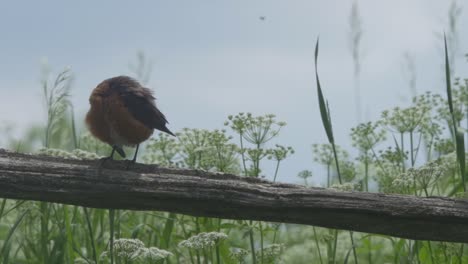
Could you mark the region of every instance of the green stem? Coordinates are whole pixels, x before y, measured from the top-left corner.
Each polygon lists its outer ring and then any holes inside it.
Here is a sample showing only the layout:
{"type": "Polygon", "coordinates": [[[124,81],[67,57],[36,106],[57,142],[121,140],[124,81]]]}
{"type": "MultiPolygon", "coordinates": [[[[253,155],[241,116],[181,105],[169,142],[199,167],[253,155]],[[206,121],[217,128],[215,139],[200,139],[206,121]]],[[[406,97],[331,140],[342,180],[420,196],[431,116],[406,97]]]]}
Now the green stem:
{"type": "Polygon", "coordinates": [[[241,151],[240,149],[241,154],[243,167],[244,171],[244,175],[247,176],[248,176],[247,173],[247,169],[246,164],[244,151],[245,151],[243,144],[243,137],[241,132],[240,134],[240,143],[241,151]]]}
{"type": "Polygon", "coordinates": [[[216,262],[217,264],[221,264],[220,257],[219,245],[217,245],[216,248],[216,262]]]}
{"type": "MultiPolygon", "coordinates": [[[[181,217],[180,222],[182,224],[180,224],[182,231],[184,235],[184,237],[188,237],[188,233],[185,228],[184,220],[184,216],[182,214],[182,219],[181,217]]],[[[195,264],[195,263],[193,259],[193,255],[191,250],[189,248],[188,250],[190,258],[191,264],[195,264]]]]}
{"type": "Polygon", "coordinates": [[[413,131],[410,131],[410,155],[411,163],[411,167],[414,167],[415,162],[413,152],[414,154],[414,150],[413,135],[413,131]]]}
{"type": "Polygon", "coordinates": [[[279,225],[276,225],[274,229],[274,233],[272,243],[274,244],[276,243],[277,235],[279,229],[279,225]]]}
{"type": "Polygon", "coordinates": [[[342,184],[342,180],[340,171],[339,162],[337,154],[336,147],[334,143],[335,142],[331,142],[335,161],[339,182],[341,184],[342,184]]]}
{"type": "Polygon", "coordinates": [[[278,172],[279,170],[280,160],[278,160],[276,166],[274,177],[273,182],[275,182],[277,177],[278,172]]]}
{"type": "Polygon", "coordinates": [[[414,244],[414,246],[415,250],[414,250],[416,257],[417,263],[420,264],[419,253],[419,242],[417,239],[414,244]]]}
{"type": "Polygon", "coordinates": [[[203,252],[204,260],[204,264],[208,264],[208,255],[205,248],[201,251],[203,252]]]}
{"type": "Polygon", "coordinates": [[[256,257],[254,241],[253,233],[253,229],[252,225],[253,221],[251,219],[250,222],[250,227],[251,225],[249,232],[250,243],[252,256],[252,263],[254,264],[258,263],[256,261],[256,257]]]}
{"type": "Polygon", "coordinates": [[[404,147],[404,133],[400,133],[400,137],[401,153],[401,157],[402,169],[404,173],[406,169],[405,168],[404,147]]]}
{"type": "Polygon", "coordinates": [[[462,263],[462,260],[464,252],[464,244],[462,244],[460,249],[459,260],[460,258],[460,263],[462,263]]]}
{"type": "Polygon", "coordinates": [[[430,253],[431,261],[432,264],[436,264],[434,257],[434,255],[432,249],[431,243],[432,242],[428,241],[428,245],[430,253]]]}
{"type": "MultiPolygon", "coordinates": [[[[93,255],[93,259],[95,263],[98,263],[96,249],[94,241],[94,237],[93,232],[89,215],[86,207],[83,207],[87,224],[89,234],[92,250],[93,255]]],[[[49,262],[44,262],[47,263],[49,262]]]]}
{"type": "Polygon", "coordinates": [[[446,244],[443,242],[441,242],[443,250],[445,263],[446,263],[450,262],[448,261],[447,248],[446,244]]]}
{"type": "MultiPolygon", "coordinates": [[[[413,131],[410,131],[410,154],[411,168],[413,168],[415,163],[413,155],[414,150],[413,135],[413,131]]],[[[413,174],[413,186],[416,197],[417,196],[417,192],[416,179],[415,174],[413,174]]],[[[427,191],[426,192],[427,194],[427,191]]]]}
{"type": "Polygon", "coordinates": [[[263,264],[264,260],[264,248],[263,233],[263,229],[262,224],[263,223],[259,222],[260,236],[260,244],[261,260],[261,264],[263,264]]]}
{"type": "Polygon", "coordinates": [[[110,232],[110,246],[109,244],[110,252],[110,260],[111,264],[114,264],[114,236],[115,210],[113,209],[109,209],[109,214],[110,232]]]}
{"type": "Polygon", "coordinates": [[[73,231],[71,227],[71,222],[70,220],[68,207],[67,205],[63,205],[62,210],[63,208],[64,215],[65,227],[67,240],[67,244],[66,244],[68,259],[69,263],[74,263],[75,259],[74,257],[73,244],[73,231]]]}
{"type": "Polygon", "coordinates": [[[2,199],[2,203],[0,207],[0,220],[2,216],[5,208],[6,207],[6,203],[7,199],[2,199]]]}
{"type": "Polygon", "coordinates": [[[313,227],[314,237],[315,242],[318,253],[319,259],[321,264],[323,264],[321,253],[321,251],[319,245],[318,238],[315,227],[313,227]]]}
{"type": "Polygon", "coordinates": [[[419,136],[418,143],[415,150],[414,160],[417,160],[417,156],[418,158],[419,151],[421,147],[422,138],[422,134],[420,132],[419,136]]]}
{"type": "Polygon", "coordinates": [[[338,236],[338,230],[334,230],[335,234],[334,232],[334,241],[333,250],[332,263],[334,264],[336,263],[335,259],[336,260],[337,243],[338,239],[337,240],[338,236]]]}
{"type": "Polygon", "coordinates": [[[368,238],[369,242],[368,249],[368,263],[372,263],[372,240],[371,242],[372,237],[370,235],[368,238]]]}
{"type": "Polygon", "coordinates": [[[49,263],[48,256],[48,239],[49,235],[48,232],[48,228],[49,218],[48,220],[49,212],[49,205],[45,202],[40,202],[40,209],[41,213],[40,218],[41,232],[40,230],[41,236],[41,258],[44,264],[45,263],[49,263]]]}
{"type": "Polygon", "coordinates": [[[365,182],[366,192],[369,192],[369,165],[368,156],[366,152],[365,156],[366,155],[364,163],[365,171],[364,169],[365,175],[365,182]]]}
{"type": "Polygon", "coordinates": [[[350,232],[350,238],[351,240],[353,253],[355,264],[358,264],[357,253],[356,254],[356,249],[353,236],[353,232],[350,231],[349,234],[350,232]]]}
{"type": "Polygon", "coordinates": [[[199,250],[196,250],[196,252],[197,264],[201,264],[201,262],[199,250]]]}

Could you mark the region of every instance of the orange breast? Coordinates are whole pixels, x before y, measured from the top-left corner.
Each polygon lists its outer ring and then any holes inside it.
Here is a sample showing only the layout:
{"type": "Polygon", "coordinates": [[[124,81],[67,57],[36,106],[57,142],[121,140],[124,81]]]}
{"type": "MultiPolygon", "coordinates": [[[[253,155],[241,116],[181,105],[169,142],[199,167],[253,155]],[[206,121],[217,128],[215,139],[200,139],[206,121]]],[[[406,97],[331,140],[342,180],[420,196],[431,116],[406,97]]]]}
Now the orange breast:
{"type": "Polygon", "coordinates": [[[94,95],[90,97],[91,108],[86,117],[86,122],[92,134],[104,142],[113,145],[135,145],[144,141],[150,137],[153,132],[153,129],[148,128],[139,121],[135,119],[127,109],[120,98],[117,94],[112,94],[106,97],[94,95]]]}
{"type": "Polygon", "coordinates": [[[87,114],[85,120],[88,127],[91,133],[100,140],[111,145],[115,144],[111,138],[110,125],[108,121],[107,114],[107,109],[104,103],[105,103],[102,97],[98,96],[92,95],[90,99],[91,108],[87,114]]]}

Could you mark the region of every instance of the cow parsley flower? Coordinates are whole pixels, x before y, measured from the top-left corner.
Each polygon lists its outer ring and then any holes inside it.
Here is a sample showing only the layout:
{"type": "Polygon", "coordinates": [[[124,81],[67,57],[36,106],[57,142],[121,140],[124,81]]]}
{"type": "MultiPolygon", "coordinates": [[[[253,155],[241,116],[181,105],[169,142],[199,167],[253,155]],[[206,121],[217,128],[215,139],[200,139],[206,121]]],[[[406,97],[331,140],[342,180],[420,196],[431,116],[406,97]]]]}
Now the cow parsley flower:
{"type": "Polygon", "coordinates": [[[226,239],[227,239],[227,235],[223,233],[217,232],[211,232],[207,233],[203,232],[191,237],[190,238],[179,243],[179,247],[185,247],[185,248],[197,250],[206,248],[210,248],[216,246],[220,242],[226,239]]]}
{"type": "Polygon", "coordinates": [[[143,242],[138,239],[131,239],[121,238],[123,239],[119,239],[115,240],[114,245],[114,252],[116,256],[124,258],[129,260],[133,260],[137,258],[141,249],[145,248],[145,246],[143,242]]]}
{"type": "Polygon", "coordinates": [[[349,182],[345,182],[347,183],[339,184],[334,184],[330,187],[333,189],[339,191],[355,191],[360,189],[361,185],[359,183],[349,182]]]}
{"type": "Polygon", "coordinates": [[[231,248],[230,251],[230,255],[229,255],[231,259],[235,260],[239,263],[245,263],[245,259],[247,255],[249,255],[250,252],[247,250],[240,248],[231,248]]]}
{"type": "Polygon", "coordinates": [[[171,252],[154,247],[149,247],[151,248],[140,248],[138,252],[137,251],[138,259],[146,261],[149,263],[160,260],[165,259],[173,255],[171,252]]]}

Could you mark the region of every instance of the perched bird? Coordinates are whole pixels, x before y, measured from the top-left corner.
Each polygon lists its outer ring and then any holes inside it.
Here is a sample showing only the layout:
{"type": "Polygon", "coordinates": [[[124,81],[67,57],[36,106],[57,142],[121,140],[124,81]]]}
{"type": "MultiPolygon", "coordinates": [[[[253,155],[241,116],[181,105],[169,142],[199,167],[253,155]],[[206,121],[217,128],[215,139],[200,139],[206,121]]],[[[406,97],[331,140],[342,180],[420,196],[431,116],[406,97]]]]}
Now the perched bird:
{"type": "Polygon", "coordinates": [[[139,144],[148,139],[156,129],[175,136],[166,126],[167,122],[166,117],[158,109],[155,104],[155,99],[151,90],[144,87],[134,79],[126,76],[120,76],[108,79],[102,82],[93,90],[89,100],[91,107],[86,116],[86,123],[91,133],[100,140],[112,146],[112,151],[110,155],[107,159],[112,159],[116,150],[124,159],[125,155],[122,146],[136,146],[136,150],[132,162],[136,162],[139,144]]]}

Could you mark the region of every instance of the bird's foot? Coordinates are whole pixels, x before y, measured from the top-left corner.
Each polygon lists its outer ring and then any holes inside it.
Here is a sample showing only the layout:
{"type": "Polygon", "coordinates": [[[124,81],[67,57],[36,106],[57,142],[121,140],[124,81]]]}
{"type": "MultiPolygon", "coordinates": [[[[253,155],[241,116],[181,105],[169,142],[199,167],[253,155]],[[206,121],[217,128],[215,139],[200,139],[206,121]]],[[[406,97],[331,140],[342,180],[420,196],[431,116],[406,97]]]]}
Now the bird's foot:
{"type": "Polygon", "coordinates": [[[124,161],[126,162],[126,170],[129,170],[131,166],[135,165],[136,164],[136,160],[134,159],[132,160],[128,160],[124,161]]]}
{"type": "Polygon", "coordinates": [[[99,167],[103,167],[106,162],[110,160],[111,160],[112,162],[113,158],[112,156],[107,156],[109,157],[104,157],[99,159],[99,167]]]}

